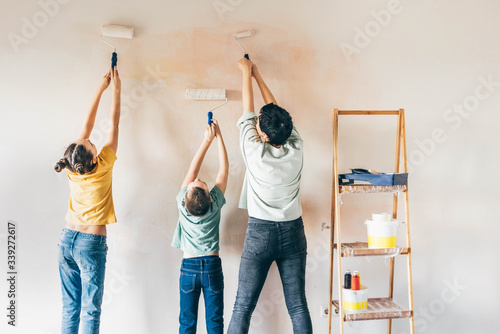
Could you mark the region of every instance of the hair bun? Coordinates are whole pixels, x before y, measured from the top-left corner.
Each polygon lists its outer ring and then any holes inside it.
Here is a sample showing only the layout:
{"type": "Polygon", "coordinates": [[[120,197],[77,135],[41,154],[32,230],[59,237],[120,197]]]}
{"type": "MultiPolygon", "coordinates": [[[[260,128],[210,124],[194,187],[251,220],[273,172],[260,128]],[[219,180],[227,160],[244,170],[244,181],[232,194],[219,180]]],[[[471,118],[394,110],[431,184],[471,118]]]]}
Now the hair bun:
{"type": "Polygon", "coordinates": [[[83,164],[81,163],[75,163],[73,167],[76,172],[81,175],[85,174],[85,168],[83,164]]]}
{"type": "Polygon", "coordinates": [[[66,164],[65,159],[60,159],[56,164],[54,167],[55,171],[57,172],[61,172],[66,166],[66,164]]]}

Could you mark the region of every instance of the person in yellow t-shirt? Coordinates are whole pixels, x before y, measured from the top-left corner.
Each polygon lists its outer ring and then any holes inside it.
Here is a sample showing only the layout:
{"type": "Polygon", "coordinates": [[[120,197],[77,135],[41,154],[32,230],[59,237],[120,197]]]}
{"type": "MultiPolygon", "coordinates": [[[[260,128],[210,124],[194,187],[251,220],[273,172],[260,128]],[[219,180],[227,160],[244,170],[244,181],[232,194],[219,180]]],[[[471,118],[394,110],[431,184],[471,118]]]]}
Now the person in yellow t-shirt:
{"type": "Polygon", "coordinates": [[[82,129],[79,138],[68,146],[62,159],[57,162],[54,168],[58,172],[66,169],[70,187],[69,209],[66,215],[66,226],[62,231],[59,243],[59,270],[61,279],[63,308],[62,313],[62,334],[77,334],[81,323],[81,334],[98,334],[99,330],[102,300],[104,289],[105,268],[107,251],[106,236],[106,225],[116,223],[112,194],[112,171],[115,160],[118,143],[118,128],[120,116],[120,105],[121,83],[116,67],[104,75],[95,94],[82,129]],[[89,139],[93,129],[100,98],[112,81],[113,83],[113,98],[110,119],[111,123],[106,143],[98,155],[96,147],[89,139]]]}

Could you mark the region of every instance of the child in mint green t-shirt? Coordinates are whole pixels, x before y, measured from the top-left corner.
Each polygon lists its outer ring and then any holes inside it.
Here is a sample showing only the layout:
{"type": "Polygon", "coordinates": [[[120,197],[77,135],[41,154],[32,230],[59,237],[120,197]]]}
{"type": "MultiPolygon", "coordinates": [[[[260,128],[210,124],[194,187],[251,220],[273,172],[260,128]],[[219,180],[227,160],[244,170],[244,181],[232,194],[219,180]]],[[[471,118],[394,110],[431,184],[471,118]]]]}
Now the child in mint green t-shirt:
{"type": "Polygon", "coordinates": [[[219,235],[220,213],[222,207],[225,203],[224,193],[227,185],[229,165],[225,145],[217,121],[213,120],[212,124],[207,127],[203,141],[192,161],[179,193],[176,198],[179,211],[179,218],[171,246],[181,249],[184,253],[179,286],[180,290],[180,300],[179,333],[196,333],[198,303],[202,289],[205,302],[206,325],[208,334],[223,334],[223,277],[221,261],[219,254],[219,235]],[[218,141],[219,161],[220,166],[214,187],[209,191],[208,185],[197,177],[206,153],[215,137],[218,141]]]}

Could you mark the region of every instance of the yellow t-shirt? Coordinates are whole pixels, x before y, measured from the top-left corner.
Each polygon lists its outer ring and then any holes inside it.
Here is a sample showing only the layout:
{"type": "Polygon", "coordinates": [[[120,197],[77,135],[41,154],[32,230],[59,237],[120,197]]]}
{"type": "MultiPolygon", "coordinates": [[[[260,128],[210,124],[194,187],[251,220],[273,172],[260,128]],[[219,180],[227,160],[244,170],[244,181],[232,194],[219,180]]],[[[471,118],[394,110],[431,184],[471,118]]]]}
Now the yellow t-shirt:
{"type": "Polygon", "coordinates": [[[111,224],[116,222],[112,194],[112,171],[114,163],[117,159],[114,150],[108,146],[104,146],[97,158],[97,164],[93,171],[82,175],[68,171],[67,172],[70,188],[70,194],[69,209],[66,216],[66,221],[71,224],[78,225],[102,225],[111,224]]]}

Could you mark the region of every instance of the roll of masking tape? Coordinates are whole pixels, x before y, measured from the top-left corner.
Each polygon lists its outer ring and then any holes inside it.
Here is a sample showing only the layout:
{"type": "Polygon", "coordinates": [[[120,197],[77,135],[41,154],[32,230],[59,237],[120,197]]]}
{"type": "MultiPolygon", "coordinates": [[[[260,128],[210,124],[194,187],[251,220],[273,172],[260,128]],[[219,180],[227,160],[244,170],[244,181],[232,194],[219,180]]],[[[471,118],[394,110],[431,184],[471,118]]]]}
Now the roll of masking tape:
{"type": "Polygon", "coordinates": [[[375,213],[373,214],[372,215],[372,221],[391,221],[392,219],[392,215],[388,213],[375,213]]]}

